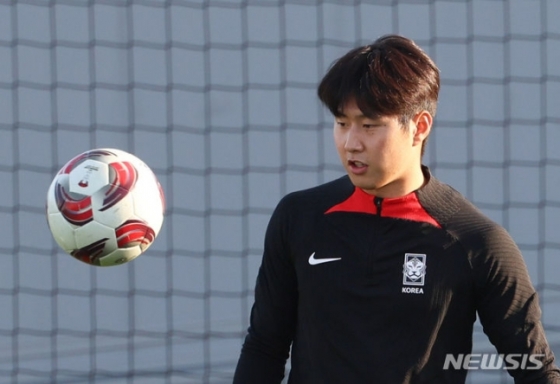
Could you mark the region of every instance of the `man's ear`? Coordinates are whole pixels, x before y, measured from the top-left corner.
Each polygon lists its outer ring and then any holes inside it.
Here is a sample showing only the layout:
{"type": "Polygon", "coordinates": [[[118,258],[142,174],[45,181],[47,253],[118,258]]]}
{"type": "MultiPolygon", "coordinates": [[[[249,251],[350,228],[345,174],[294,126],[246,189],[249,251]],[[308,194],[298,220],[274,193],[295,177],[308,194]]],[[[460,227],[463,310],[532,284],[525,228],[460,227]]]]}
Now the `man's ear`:
{"type": "Polygon", "coordinates": [[[430,133],[433,122],[433,117],[429,112],[424,110],[425,111],[420,112],[414,116],[413,121],[415,127],[413,130],[413,145],[421,145],[424,140],[426,140],[430,133]]]}

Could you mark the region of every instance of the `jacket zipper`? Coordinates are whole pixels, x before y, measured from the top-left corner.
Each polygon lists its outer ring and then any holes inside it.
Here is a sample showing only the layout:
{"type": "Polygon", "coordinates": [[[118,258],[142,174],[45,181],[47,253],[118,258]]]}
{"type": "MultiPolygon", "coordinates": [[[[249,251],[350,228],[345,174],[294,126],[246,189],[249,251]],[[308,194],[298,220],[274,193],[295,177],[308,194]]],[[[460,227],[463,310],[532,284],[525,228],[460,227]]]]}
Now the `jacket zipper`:
{"type": "Polygon", "coordinates": [[[377,216],[381,216],[382,203],[383,199],[384,198],[379,197],[375,197],[374,199],[374,203],[377,209],[377,216]]]}

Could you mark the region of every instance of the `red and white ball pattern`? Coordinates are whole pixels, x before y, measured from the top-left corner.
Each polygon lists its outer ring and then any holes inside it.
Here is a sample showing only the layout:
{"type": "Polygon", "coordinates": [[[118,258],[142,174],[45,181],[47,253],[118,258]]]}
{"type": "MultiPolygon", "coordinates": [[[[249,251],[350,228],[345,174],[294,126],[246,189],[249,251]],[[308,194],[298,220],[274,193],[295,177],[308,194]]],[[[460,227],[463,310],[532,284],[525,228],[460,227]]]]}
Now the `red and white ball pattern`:
{"type": "Polygon", "coordinates": [[[163,191],[154,173],[145,163],[135,156],[122,150],[105,148],[87,151],[70,160],[58,173],[53,180],[47,194],[47,215],[49,227],[56,242],[68,253],[77,259],[91,265],[104,266],[118,265],[132,260],[144,252],[154,241],[162,226],[165,210],[165,200],[163,191]]]}

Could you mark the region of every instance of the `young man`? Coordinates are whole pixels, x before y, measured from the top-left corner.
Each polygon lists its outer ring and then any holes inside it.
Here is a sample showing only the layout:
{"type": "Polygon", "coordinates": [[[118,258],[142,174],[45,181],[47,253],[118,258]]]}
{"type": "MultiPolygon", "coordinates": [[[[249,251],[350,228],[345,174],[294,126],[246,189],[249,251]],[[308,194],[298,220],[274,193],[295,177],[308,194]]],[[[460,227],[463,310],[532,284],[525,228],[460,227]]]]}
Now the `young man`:
{"type": "Polygon", "coordinates": [[[505,358],[505,365],[517,383],[560,383],[560,374],[542,329],[538,299],[519,250],[504,229],[487,218],[455,190],[437,180],[421,162],[424,145],[431,129],[439,92],[439,71],[431,59],[412,40],[390,34],[369,45],[354,49],[334,63],[319,85],[318,96],[335,116],[334,140],[347,176],[312,189],[289,194],[277,206],[266,233],[263,260],[258,276],[249,330],[238,362],[234,384],[278,384],[283,379],[286,361],[291,351],[290,384],[437,383],[464,384],[469,364],[456,364],[462,356],[471,353],[473,326],[477,313],[489,339],[505,358]]]}

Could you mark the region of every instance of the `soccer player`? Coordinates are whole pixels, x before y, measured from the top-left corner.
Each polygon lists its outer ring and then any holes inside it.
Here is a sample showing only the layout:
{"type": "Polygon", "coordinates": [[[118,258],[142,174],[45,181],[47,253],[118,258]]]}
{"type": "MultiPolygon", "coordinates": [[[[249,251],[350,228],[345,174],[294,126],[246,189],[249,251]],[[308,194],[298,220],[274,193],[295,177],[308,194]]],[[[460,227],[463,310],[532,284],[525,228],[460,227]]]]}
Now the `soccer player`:
{"type": "Polygon", "coordinates": [[[472,351],[473,324],[478,314],[485,333],[498,352],[506,357],[508,371],[518,383],[560,383],[560,373],[542,327],[538,299],[520,251],[504,229],[486,217],[454,189],[436,179],[421,162],[424,146],[431,130],[440,88],[439,71],[433,62],[411,39],[389,34],[369,45],[353,49],[333,64],[318,86],[318,96],[334,116],[334,142],[347,175],[326,184],[285,196],[274,211],[267,229],[262,263],[258,275],[248,331],[235,372],[234,384],[279,384],[283,379],[287,358],[291,355],[290,384],[437,383],[464,384],[470,363],[456,364],[472,351]]]}

